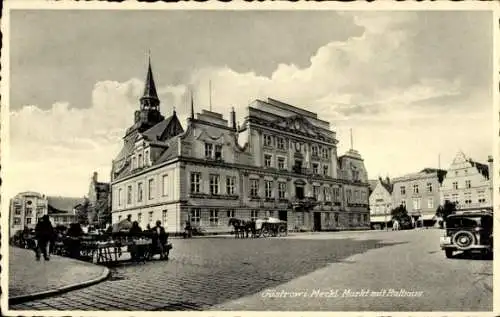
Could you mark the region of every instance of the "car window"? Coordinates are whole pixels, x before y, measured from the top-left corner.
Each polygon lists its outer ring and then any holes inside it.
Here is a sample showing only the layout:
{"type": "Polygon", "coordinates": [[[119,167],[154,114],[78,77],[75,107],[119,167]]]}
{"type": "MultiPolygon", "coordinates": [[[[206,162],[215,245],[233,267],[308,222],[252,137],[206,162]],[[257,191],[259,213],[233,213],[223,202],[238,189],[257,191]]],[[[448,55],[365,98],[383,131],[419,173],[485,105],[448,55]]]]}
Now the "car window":
{"type": "Polygon", "coordinates": [[[449,228],[470,228],[475,227],[479,225],[481,225],[481,217],[455,217],[447,220],[446,227],[449,228]]]}

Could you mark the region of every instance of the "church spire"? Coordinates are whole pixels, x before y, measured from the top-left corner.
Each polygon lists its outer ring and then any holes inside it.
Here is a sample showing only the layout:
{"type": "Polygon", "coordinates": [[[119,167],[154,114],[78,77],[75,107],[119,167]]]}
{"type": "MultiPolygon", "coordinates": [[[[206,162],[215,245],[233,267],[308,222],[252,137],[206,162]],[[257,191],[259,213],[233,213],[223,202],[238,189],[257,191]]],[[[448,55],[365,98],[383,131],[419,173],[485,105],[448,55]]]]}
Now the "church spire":
{"type": "Polygon", "coordinates": [[[140,99],[141,103],[141,108],[148,109],[158,109],[160,101],[158,97],[152,71],[151,63],[151,59],[149,55],[148,62],[148,68],[143,95],[140,99]]]}

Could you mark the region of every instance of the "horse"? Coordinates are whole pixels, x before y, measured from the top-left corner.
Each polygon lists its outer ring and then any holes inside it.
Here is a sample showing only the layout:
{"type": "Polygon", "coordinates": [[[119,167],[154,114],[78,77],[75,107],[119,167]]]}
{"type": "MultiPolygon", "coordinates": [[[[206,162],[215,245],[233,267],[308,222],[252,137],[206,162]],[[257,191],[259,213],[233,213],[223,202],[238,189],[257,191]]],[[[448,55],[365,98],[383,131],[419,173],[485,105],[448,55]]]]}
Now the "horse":
{"type": "Polygon", "coordinates": [[[245,221],[240,219],[234,218],[230,218],[228,224],[228,226],[233,226],[235,234],[235,238],[244,238],[245,236],[246,229],[245,228],[245,221]]]}
{"type": "Polygon", "coordinates": [[[247,238],[249,237],[249,233],[251,233],[251,237],[254,238],[257,236],[256,223],[254,220],[244,221],[244,229],[247,238]]]}

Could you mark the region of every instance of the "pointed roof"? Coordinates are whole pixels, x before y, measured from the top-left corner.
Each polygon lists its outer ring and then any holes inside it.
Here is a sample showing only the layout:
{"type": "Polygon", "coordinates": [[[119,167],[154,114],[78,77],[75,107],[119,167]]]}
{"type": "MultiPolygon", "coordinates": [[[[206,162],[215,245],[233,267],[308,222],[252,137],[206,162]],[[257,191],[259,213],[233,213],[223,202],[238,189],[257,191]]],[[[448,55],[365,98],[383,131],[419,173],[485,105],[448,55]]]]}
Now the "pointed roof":
{"type": "Polygon", "coordinates": [[[145,84],[143,95],[140,99],[150,99],[159,100],[157,93],[155,84],[152,72],[151,61],[149,57],[148,65],[148,69],[145,84]]]}

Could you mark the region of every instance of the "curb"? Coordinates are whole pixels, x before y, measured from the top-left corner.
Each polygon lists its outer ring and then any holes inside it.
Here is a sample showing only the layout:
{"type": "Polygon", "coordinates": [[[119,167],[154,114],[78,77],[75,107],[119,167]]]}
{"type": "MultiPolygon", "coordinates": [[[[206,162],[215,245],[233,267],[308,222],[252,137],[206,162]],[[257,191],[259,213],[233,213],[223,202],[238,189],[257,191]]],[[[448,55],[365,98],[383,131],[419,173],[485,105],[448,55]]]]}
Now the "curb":
{"type": "Polygon", "coordinates": [[[9,305],[19,304],[28,301],[36,300],[45,298],[57,295],[68,292],[74,290],[83,288],[94,285],[103,281],[107,279],[110,275],[111,271],[107,267],[101,266],[100,267],[104,268],[103,273],[98,277],[84,282],[76,283],[65,286],[59,288],[41,292],[26,295],[22,295],[13,297],[9,297],[9,305]]]}

